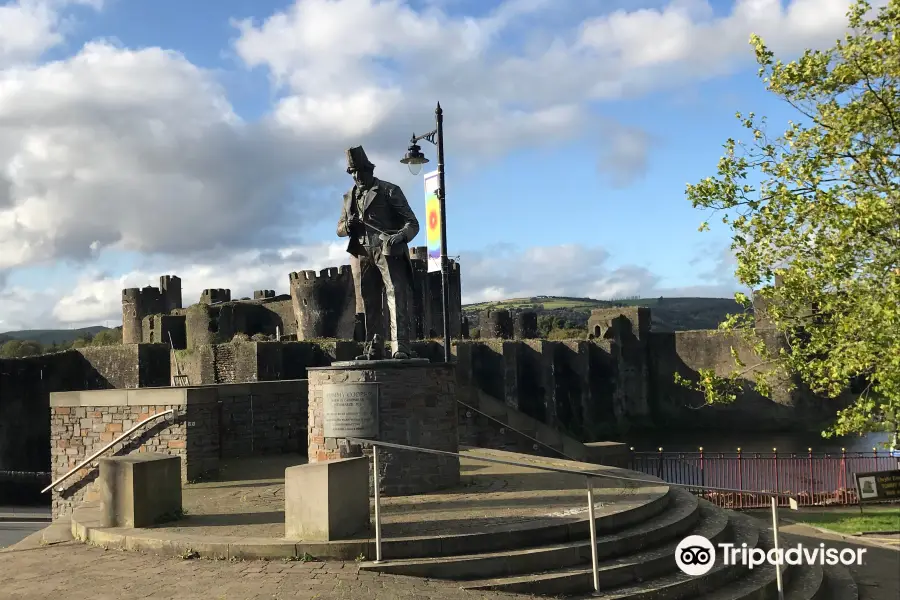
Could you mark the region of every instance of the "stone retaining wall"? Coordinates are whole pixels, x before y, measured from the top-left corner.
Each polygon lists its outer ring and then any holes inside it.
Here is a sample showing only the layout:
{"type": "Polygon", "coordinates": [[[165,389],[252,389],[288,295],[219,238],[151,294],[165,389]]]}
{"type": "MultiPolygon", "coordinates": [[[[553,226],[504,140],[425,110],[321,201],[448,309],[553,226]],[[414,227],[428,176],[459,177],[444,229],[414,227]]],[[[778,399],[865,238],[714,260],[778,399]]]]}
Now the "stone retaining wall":
{"type": "Polygon", "coordinates": [[[221,405],[221,454],[223,458],[304,452],[307,441],[307,409],[308,389],[306,379],[248,384],[221,385],[216,387],[221,405]]]}
{"type": "MultiPolygon", "coordinates": [[[[153,415],[172,409],[174,413],[147,424],[126,441],[111,448],[104,456],[120,455],[135,452],[158,452],[180,456],[182,460],[182,481],[186,483],[216,473],[221,458],[302,451],[305,436],[307,381],[285,381],[186,388],[154,388],[53,393],[50,398],[51,448],[51,470],[54,481],[138,423],[153,415]]],[[[67,514],[91,492],[98,473],[96,460],[61,484],[63,492],[52,491],[52,512],[54,519],[67,514]]]]}

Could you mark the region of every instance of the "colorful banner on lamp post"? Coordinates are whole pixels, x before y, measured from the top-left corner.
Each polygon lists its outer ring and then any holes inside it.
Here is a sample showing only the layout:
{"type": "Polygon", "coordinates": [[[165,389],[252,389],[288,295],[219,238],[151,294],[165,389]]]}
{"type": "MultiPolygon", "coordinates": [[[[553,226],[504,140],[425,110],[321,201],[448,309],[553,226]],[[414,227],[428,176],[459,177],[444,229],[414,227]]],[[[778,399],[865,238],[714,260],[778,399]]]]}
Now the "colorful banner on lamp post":
{"type": "Polygon", "coordinates": [[[433,171],[424,175],[426,209],[425,214],[426,232],[428,272],[441,271],[441,239],[440,206],[437,194],[439,183],[438,171],[433,171]]]}

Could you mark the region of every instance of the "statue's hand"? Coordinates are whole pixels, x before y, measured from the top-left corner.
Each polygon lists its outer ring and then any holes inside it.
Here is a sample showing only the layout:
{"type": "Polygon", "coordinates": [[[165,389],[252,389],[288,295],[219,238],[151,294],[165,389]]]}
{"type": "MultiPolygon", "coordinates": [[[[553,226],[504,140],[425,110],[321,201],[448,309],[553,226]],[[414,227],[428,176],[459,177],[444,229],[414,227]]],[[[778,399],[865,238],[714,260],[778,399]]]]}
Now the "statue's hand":
{"type": "Polygon", "coordinates": [[[389,246],[393,247],[394,246],[406,242],[405,235],[401,233],[397,233],[390,236],[387,241],[389,246]]]}
{"type": "Polygon", "coordinates": [[[346,225],[346,229],[350,235],[360,235],[362,227],[362,221],[358,215],[351,215],[347,218],[346,225]]]}

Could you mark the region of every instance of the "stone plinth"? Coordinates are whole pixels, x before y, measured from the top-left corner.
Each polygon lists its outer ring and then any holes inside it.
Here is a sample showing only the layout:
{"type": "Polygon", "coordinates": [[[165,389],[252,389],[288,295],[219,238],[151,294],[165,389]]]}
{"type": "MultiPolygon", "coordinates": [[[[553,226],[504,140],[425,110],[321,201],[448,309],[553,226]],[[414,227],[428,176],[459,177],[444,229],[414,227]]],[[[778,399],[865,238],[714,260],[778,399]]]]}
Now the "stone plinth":
{"type": "Polygon", "coordinates": [[[135,455],[101,458],[99,481],[101,504],[101,518],[104,527],[126,527],[133,528],[146,527],[173,518],[182,511],[181,460],[178,456],[154,453],[140,453],[135,455]]]}
{"type": "Polygon", "coordinates": [[[368,529],[370,521],[368,458],[364,457],[325,461],[290,467],[285,470],[285,538],[308,541],[330,541],[346,539],[368,529]]]}
{"type": "MultiPolygon", "coordinates": [[[[458,452],[457,414],[455,369],[453,365],[431,363],[424,359],[405,360],[354,361],[336,362],[327,367],[309,368],[308,458],[311,463],[338,459],[348,455],[344,436],[379,440],[385,442],[453,452],[458,452]],[[369,403],[377,392],[377,426],[368,419],[369,403]],[[358,434],[351,433],[353,426],[358,427],[358,434]],[[343,407],[341,412],[335,409],[336,403],[343,407]]],[[[381,492],[386,495],[409,495],[452,487],[459,483],[459,460],[455,457],[381,448],[379,454],[381,492]]],[[[371,456],[371,448],[365,448],[366,455],[371,456]]]]}

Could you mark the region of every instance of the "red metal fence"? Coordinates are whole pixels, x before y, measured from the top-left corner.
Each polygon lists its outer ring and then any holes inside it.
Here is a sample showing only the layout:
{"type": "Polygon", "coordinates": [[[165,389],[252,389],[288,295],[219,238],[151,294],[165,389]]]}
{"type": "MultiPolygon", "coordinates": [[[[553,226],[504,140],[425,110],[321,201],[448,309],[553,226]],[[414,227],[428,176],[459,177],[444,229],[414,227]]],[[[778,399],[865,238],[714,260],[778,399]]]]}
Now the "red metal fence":
{"type": "MultiPolygon", "coordinates": [[[[656,476],[668,482],[688,485],[693,492],[721,507],[735,509],[769,507],[771,501],[769,496],[755,492],[775,492],[793,495],[801,506],[858,505],[854,473],[897,469],[900,460],[887,451],[820,453],[780,453],[775,449],[769,453],[751,452],[704,452],[701,447],[697,452],[631,452],[630,469],[656,476]],[[717,492],[709,488],[732,488],[738,492],[717,492]]],[[[782,498],[782,503],[787,504],[787,498],[782,498]]]]}

